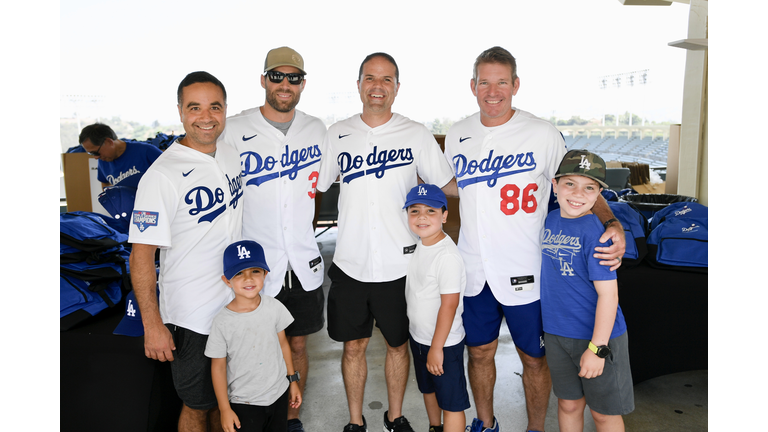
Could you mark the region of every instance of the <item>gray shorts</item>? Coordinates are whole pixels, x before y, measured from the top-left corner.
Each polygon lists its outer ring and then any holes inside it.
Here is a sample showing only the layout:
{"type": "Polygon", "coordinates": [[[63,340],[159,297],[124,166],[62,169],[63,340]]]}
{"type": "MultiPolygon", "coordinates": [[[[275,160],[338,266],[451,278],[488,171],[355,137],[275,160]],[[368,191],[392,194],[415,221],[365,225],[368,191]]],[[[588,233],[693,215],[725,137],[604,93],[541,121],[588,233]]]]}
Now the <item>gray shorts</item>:
{"type": "Polygon", "coordinates": [[[568,338],[545,333],[546,356],[551,375],[554,394],[560,399],[571,400],[578,400],[585,396],[589,408],[602,415],[625,415],[631,413],[634,409],[633,385],[629,360],[627,332],[609,341],[608,345],[612,353],[606,358],[603,373],[596,378],[586,379],[578,376],[580,369],[579,363],[582,355],[588,348],[589,340],[568,338]]]}
{"type": "Polygon", "coordinates": [[[208,336],[197,333],[185,328],[169,324],[165,324],[172,335],[176,349],[173,353],[174,359],[171,363],[171,369],[174,386],[179,397],[187,407],[198,410],[207,410],[217,407],[218,403],[213,389],[211,373],[211,359],[204,355],[208,336]]]}

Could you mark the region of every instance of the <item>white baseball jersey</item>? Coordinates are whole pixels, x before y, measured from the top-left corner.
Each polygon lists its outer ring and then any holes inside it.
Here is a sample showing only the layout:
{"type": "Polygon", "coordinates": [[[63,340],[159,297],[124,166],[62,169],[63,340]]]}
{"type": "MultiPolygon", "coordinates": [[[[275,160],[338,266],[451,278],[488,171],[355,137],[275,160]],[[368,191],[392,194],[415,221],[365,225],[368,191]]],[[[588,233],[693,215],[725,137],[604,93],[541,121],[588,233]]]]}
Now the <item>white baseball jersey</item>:
{"type": "Polygon", "coordinates": [[[431,346],[435,331],[438,314],[442,303],[441,295],[458,293],[460,297],[451,328],[443,347],[453,346],[464,340],[465,332],[462,319],[463,307],[463,299],[466,283],[465,270],[462,257],[452,239],[447,236],[432,246],[424,246],[419,239],[415,253],[409,264],[405,290],[409,323],[409,333],[414,340],[421,344],[431,346]]]}
{"type": "Polygon", "coordinates": [[[442,187],[452,179],[453,174],[432,134],[425,126],[393,112],[392,118],[383,125],[373,128],[364,123],[359,114],[334,124],[328,130],[325,141],[325,155],[322,161],[317,189],[325,192],[340,175],[338,236],[333,262],[350,277],[363,282],[382,282],[396,280],[406,275],[409,258],[415,249],[417,237],[408,228],[406,212],[402,209],[408,192],[418,183],[417,174],[426,182],[442,187]]]}
{"type": "Polygon", "coordinates": [[[552,179],[566,150],[562,135],[552,124],[517,108],[512,118],[503,125],[492,127],[482,125],[479,113],[455,123],[448,132],[445,142],[445,156],[453,167],[459,188],[461,225],[458,246],[465,263],[467,274],[466,296],[471,297],[480,293],[486,281],[498,301],[508,306],[529,304],[540,298],[541,235],[547,213],[552,179]]]}
{"type": "Polygon", "coordinates": [[[218,145],[215,158],[182,145],[177,141],[168,148],[147,171],[139,182],[129,234],[129,242],[156,246],[160,247],[159,310],[164,323],[171,323],[202,334],[208,334],[214,317],[234,296],[231,289],[220,279],[223,272],[223,252],[228,245],[241,239],[242,213],[242,186],[238,156],[235,149],[226,145],[218,145]]]}
{"type": "Polygon", "coordinates": [[[324,266],[314,234],[313,223],[315,208],[315,187],[318,179],[322,154],[321,149],[326,132],[326,128],[322,121],[297,110],[286,136],[266,121],[259,108],[253,108],[228,118],[226,128],[219,140],[235,147],[240,155],[244,189],[243,238],[256,241],[264,248],[266,261],[271,270],[266,278],[263,293],[273,297],[280,292],[289,263],[305,290],[310,291],[322,286],[324,275],[324,266]]]}

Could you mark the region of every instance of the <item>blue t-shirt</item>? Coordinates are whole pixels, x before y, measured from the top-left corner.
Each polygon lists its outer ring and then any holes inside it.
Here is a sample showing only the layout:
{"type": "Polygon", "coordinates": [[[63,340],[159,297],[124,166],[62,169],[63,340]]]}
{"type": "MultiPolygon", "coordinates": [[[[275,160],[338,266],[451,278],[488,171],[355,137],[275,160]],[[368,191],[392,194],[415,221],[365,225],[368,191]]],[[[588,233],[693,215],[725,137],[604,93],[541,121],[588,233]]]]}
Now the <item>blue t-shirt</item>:
{"type": "MultiPolygon", "coordinates": [[[[544,332],[568,338],[591,340],[593,334],[598,296],[593,281],[616,279],[616,273],[607,266],[599,265],[599,259],[592,257],[596,246],[608,246],[612,243],[600,244],[599,239],[605,231],[598,218],[593,214],[574,219],[561,218],[559,209],[548,214],[542,238],[541,303],[544,332]]],[[[610,338],[614,338],[623,334],[626,330],[626,324],[620,307],[617,307],[616,319],[610,338]]]]}
{"type": "Polygon", "coordinates": [[[152,145],[126,142],[126,148],[123,154],[112,162],[98,161],[98,173],[97,177],[100,182],[110,184],[114,186],[126,186],[136,189],[140,179],[149,167],[162,153],[160,149],[152,145]]]}

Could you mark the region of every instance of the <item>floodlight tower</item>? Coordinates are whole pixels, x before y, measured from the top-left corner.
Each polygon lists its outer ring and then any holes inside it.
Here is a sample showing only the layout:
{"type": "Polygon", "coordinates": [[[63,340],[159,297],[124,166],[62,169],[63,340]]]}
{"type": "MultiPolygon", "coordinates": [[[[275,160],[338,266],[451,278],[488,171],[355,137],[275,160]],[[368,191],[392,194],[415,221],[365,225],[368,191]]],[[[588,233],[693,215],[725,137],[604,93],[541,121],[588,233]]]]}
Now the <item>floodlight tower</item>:
{"type": "MultiPolygon", "coordinates": [[[[634,71],[601,76],[598,79],[598,85],[601,90],[612,92],[616,92],[616,96],[621,95],[626,96],[628,91],[647,85],[650,77],[650,69],[642,69],[634,71]]],[[[616,123],[617,127],[619,124],[619,116],[618,111],[620,101],[613,106],[617,110],[616,123]]],[[[629,125],[632,126],[632,113],[630,108],[629,121],[629,125]]],[[[603,125],[605,125],[605,117],[603,114],[603,125]]]]}

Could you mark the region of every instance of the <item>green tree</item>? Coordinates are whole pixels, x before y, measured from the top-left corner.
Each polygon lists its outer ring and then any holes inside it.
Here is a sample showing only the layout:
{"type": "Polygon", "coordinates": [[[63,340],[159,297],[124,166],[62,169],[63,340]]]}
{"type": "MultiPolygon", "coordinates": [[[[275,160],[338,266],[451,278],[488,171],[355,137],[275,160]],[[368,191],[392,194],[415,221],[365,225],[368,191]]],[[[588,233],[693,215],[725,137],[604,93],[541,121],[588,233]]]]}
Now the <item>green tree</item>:
{"type": "Polygon", "coordinates": [[[440,119],[437,118],[428,124],[428,126],[433,134],[446,134],[450,128],[454,123],[454,121],[450,119],[446,118],[440,119]]]}

